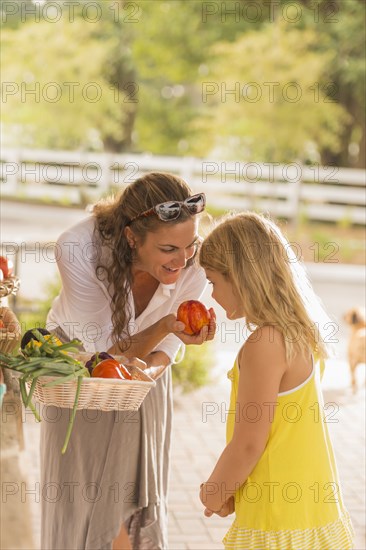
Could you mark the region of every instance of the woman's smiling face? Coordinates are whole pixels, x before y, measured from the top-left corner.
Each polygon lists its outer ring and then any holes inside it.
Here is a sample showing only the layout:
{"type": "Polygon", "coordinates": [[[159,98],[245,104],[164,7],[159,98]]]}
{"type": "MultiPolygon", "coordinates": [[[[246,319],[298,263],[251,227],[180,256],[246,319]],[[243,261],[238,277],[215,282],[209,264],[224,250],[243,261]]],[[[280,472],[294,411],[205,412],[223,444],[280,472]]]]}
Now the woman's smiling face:
{"type": "Polygon", "coordinates": [[[136,255],[133,264],[133,272],[140,271],[146,272],[163,284],[171,284],[177,281],[182,270],[186,265],[188,260],[194,256],[199,239],[198,230],[198,221],[194,219],[189,219],[180,223],[171,223],[167,222],[156,231],[147,233],[145,240],[142,244],[135,238],[131,229],[129,233],[129,240],[134,239],[136,255]]]}

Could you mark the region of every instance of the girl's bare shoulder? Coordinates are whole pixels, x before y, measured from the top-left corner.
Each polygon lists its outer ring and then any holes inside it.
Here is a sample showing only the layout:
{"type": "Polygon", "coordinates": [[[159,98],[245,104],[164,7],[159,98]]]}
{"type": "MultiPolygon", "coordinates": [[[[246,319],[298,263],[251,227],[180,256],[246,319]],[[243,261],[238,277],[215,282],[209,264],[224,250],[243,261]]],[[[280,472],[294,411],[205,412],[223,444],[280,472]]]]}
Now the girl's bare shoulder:
{"type": "Polygon", "coordinates": [[[285,344],[283,334],[276,328],[266,324],[265,326],[258,328],[251,334],[243,345],[238,356],[239,364],[247,367],[251,365],[260,363],[270,365],[277,364],[284,372],[287,367],[285,344]]]}

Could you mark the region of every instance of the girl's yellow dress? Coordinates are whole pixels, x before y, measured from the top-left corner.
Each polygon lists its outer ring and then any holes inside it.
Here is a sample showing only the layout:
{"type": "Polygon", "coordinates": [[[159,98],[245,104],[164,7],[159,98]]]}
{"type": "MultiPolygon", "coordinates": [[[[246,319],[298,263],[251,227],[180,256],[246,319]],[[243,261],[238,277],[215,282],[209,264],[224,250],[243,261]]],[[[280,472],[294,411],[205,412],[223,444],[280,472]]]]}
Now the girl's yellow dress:
{"type": "Polygon", "coordinates": [[[235,423],[240,415],[255,423],[259,414],[269,414],[272,421],[269,438],[264,452],[248,479],[237,491],[235,497],[235,520],[223,540],[226,549],[245,550],[254,549],[269,550],[344,550],[353,548],[353,529],[349,515],[343,503],[336,464],[326,422],[337,421],[336,411],[328,406],[326,417],[323,410],[323,398],[320,386],[320,379],[324,369],[323,361],[313,364],[312,373],[304,383],[294,389],[278,394],[277,402],[265,404],[261,408],[254,403],[245,405],[242,410],[238,410],[237,398],[239,374],[237,361],[228,375],[232,382],[230,405],[227,421],[227,443],[232,437],[235,423]]]}

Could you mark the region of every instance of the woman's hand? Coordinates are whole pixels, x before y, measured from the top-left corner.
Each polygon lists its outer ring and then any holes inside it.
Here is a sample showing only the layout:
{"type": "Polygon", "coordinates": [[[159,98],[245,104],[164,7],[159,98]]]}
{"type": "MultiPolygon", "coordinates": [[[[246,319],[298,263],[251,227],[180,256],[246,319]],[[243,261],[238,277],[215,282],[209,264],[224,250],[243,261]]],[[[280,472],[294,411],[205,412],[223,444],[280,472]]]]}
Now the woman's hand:
{"type": "Polygon", "coordinates": [[[145,373],[155,380],[156,380],[163,374],[170,363],[169,359],[164,352],[153,352],[145,357],[145,360],[135,357],[127,358],[126,356],[122,360],[123,364],[127,366],[133,366],[137,367],[141,370],[145,371],[145,373]]]}
{"type": "Polygon", "coordinates": [[[137,367],[141,370],[145,370],[147,367],[147,363],[144,361],[136,357],[127,358],[126,356],[126,360],[123,360],[123,364],[127,366],[133,366],[137,367]]]}
{"type": "Polygon", "coordinates": [[[175,316],[171,314],[166,317],[169,332],[174,333],[184,344],[189,345],[200,345],[206,341],[213,340],[216,330],[216,315],[212,307],[209,309],[210,317],[209,325],[202,328],[200,332],[196,335],[189,335],[184,333],[185,326],[183,322],[177,321],[175,316]]]}

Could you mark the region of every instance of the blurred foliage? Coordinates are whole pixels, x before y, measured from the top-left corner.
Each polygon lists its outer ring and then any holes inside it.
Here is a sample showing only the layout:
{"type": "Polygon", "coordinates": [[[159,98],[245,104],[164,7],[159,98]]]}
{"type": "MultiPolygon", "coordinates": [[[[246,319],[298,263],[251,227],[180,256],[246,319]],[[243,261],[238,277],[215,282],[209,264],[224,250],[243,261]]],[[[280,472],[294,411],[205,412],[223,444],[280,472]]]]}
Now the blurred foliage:
{"type": "Polygon", "coordinates": [[[339,152],[341,145],[339,138],[342,126],[348,118],[344,109],[338,103],[328,101],[318,84],[325,69],[331,60],[330,54],[316,53],[314,49],[318,39],[314,31],[308,30],[289,29],[282,21],[267,24],[258,32],[248,32],[244,37],[232,44],[221,44],[215,47],[216,60],[203,86],[211,95],[207,95],[210,111],[198,121],[206,140],[200,140],[201,152],[217,148],[216,156],[227,158],[244,158],[264,162],[290,162],[294,159],[304,162],[309,160],[308,147],[319,149],[326,147],[331,151],[339,152]],[[291,120],[291,125],[282,123],[291,120]]]}
{"type": "Polygon", "coordinates": [[[338,152],[331,152],[326,146],[321,151],[321,163],[342,166],[356,165],[360,167],[366,167],[365,117],[366,113],[365,94],[365,51],[366,31],[365,18],[366,4],[364,0],[322,0],[315,3],[310,0],[300,2],[311,9],[304,11],[304,16],[299,24],[299,28],[313,28],[317,35],[316,51],[322,53],[327,52],[331,57],[330,61],[324,69],[320,83],[325,89],[330,98],[338,103],[345,109],[349,116],[340,133],[341,147],[338,152]],[[355,146],[359,149],[358,155],[350,155],[350,149],[355,146]],[[312,13],[315,5],[316,11],[312,13]]]}
{"type": "MultiPolygon", "coordinates": [[[[217,17],[204,16],[205,3],[198,1],[177,0],[173,1],[142,1],[136,3],[140,7],[142,34],[137,34],[132,45],[132,54],[138,69],[140,92],[140,103],[136,119],[136,138],[138,150],[147,151],[157,154],[177,155],[197,153],[192,143],[200,138],[200,133],[196,130],[194,122],[200,115],[202,104],[200,78],[208,69],[206,64],[211,55],[210,49],[219,39],[232,41],[243,32],[243,27],[248,30],[251,24],[238,25],[233,17],[218,24],[217,17]]],[[[242,5],[246,3],[230,1],[225,3],[228,10],[235,9],[235,5],[242,5]]],[[[261,25],[259,20],[254,26],[261,25]]]]}
{"type": "MultiPolygon", "coordinates": [[[[19,91],[3,97],[3,131],[6,145],[91,150],[148,152],[165,155],[236,155],[237,160],[274,161],[301,160],[348,166],[365,166],[365,84],[364,80],[365,0],[297,0],[218,1],[152,0],[108,0],[65,2],[40,1],[35,4],[30,0],[2,1],[3,13],[2,82],[18,84],[19,91]],[[250,80],[261,86],[263,97],[259,102],[251,103],[242,96],[236,102],[233,95],[221,102],[221,82],[230,90],[237,81],[241,90],[250,80]],[[284,84],[295,82],[302,90],[301,102],[284,101],[281,93],[284,84]],[[203,82],[215,82],[220,91],[205,102],[202,93],[203,82]],[[275,102],[268,101],[269,90],[265,82],[280,83],[275,88],[279,94],[275,102]],[[39,102],[30,93],[24,98],[20,92],[33,89],[40,85],[39,102]],[[84,86],[95,82],[101,95],[98,101],[92,101],[96,88],[84,86]],[[70,82],[80,83],[74,89],[75,101],[70,101],[70,82]],[[56,101],[50,100],[57,89],[49,85],[54,82],[62,97],[56,101]]],[[[296,90],[288,88],[288,96],[296,90]]]]}
{"type": "Polygon", "coordinates": [[[46,319],[54,299],[59,293],[61,286],[61,281],[58,275],[55,280],[50,281],[46,286],[44,292],[44,299],[36,301],[34,300],[29,301],[27,300],[17,298],[17,306],[20,310],[17,314],[21,327],[22,334],[33,328],[44,328],[46,325],[46,319]]]}
{"type": "Polygon", "coordinates": [[[186,346],[183,359],[172,365],[172,374],[174,386],[179,388],[184,394],[204,386],[208,384],[210,380],[210,371],[215,363],[215,359],[212,341],[199,346],[186,346]]]}
{"type": "Polygon", "coordinates": [[[3,91],[7,82],[9,92],[3,105],[3,120],[13,137],[13,143],[36,147],[68,149],[78,148],[93,149],[107,148],[108,140],[126,140],[126,125],[131,104],[122,102],[128,93],[121,89],[112,89],[105,71],[106,61],[115,47],[115,40],[111,37],[104,37],[103,48],[94,27],[87,25],[80,17],[71,24],[63,18],[52,25],[45,20],[35,24],[25,24],[12,31],[5,29],[2,33],[2,48],[3,91]],[[115,100],[115,93],[119,94],[124,109],[120,109],[115,100]],[[12,93],[12,82],[17,88],[16,93],[12,93]]]}
{"type": "Polygon", "coordinates": [[[345,264],[364,265],[366,253],[365,248],[365,232],[364,227],[347,224],[346,220],[341,220],[337,224],[324,222],[311,222],[303,218],[296,227],[292,227],[290,222],[283,222],[282,227],[285,234],[289,241],[294,247],[296,255],[304,261],[317,263],[328,264],[332,263],[341,264],[345,264]]]}

